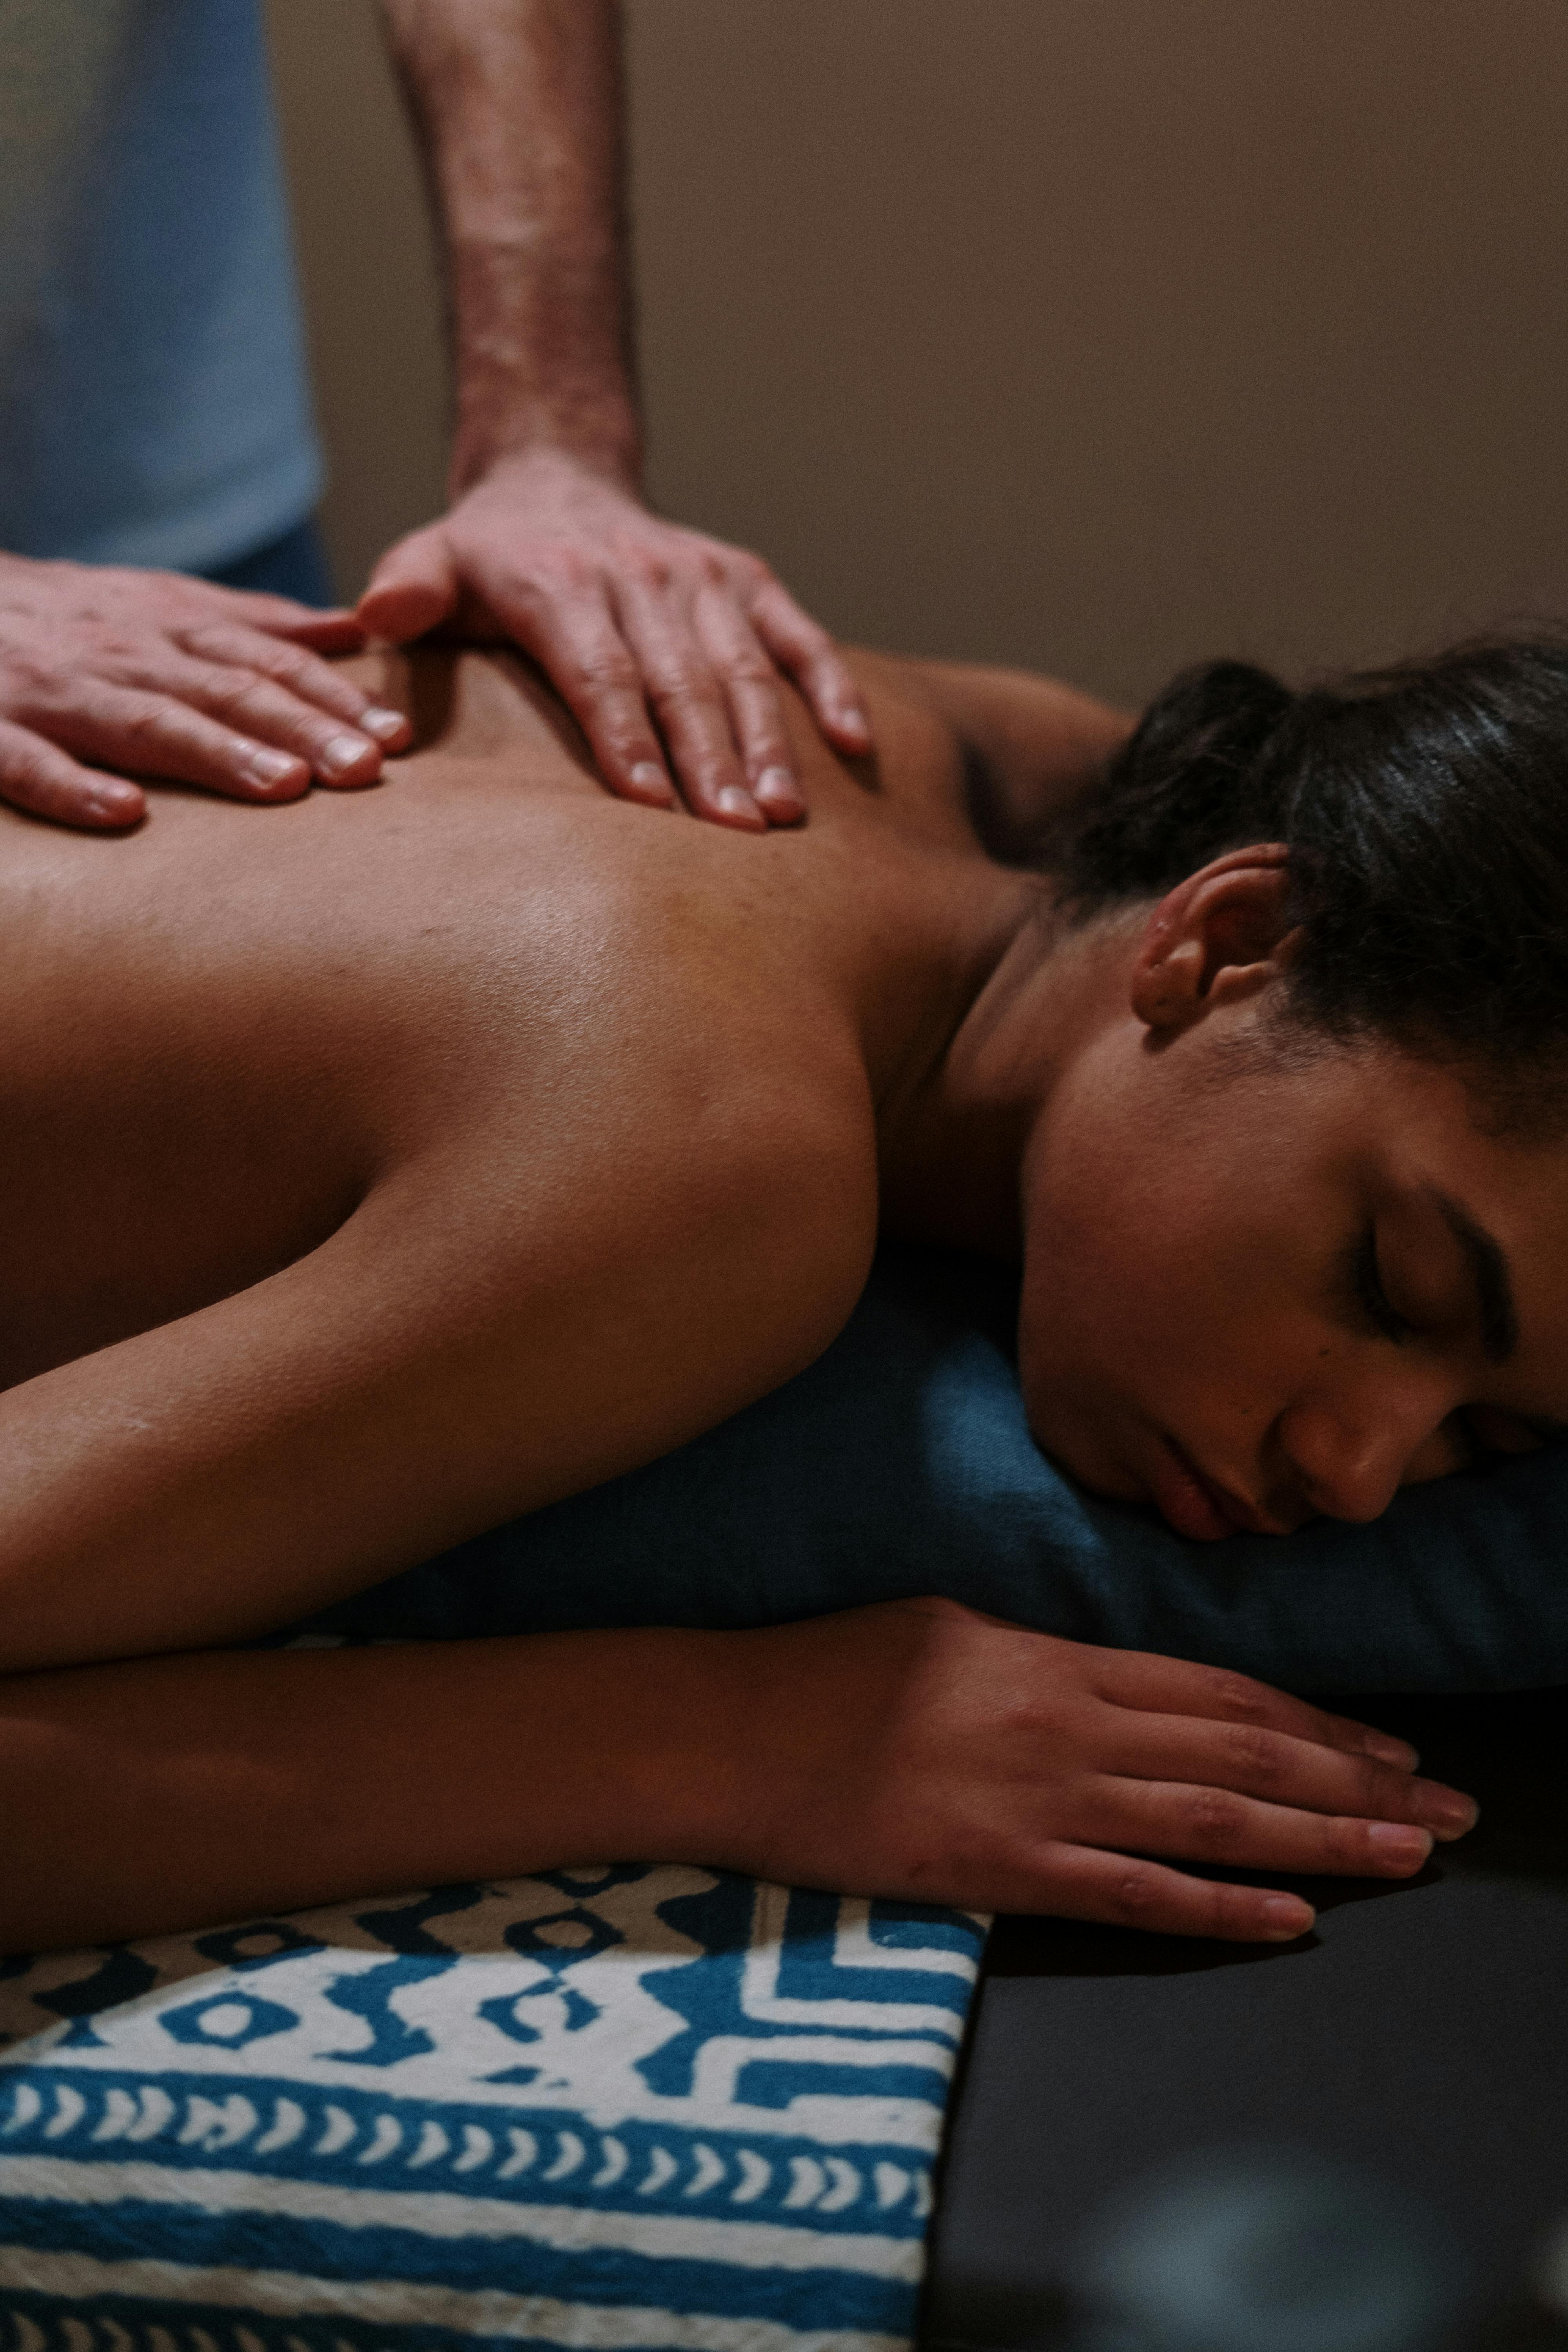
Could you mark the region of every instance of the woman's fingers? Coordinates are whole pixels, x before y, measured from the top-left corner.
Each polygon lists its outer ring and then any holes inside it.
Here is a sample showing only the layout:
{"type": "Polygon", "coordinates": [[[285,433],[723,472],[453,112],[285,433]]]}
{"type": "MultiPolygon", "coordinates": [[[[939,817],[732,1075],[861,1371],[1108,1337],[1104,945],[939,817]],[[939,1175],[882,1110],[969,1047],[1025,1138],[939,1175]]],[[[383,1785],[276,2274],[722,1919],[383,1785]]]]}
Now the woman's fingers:
{"type": "Polygon", "coordinates": [[[1152,1654],[1107,1650],[1097,1651],[1096,1687],[1101,1696],[1122,1707],[1275,1729],[1349,1753],[1368,1755],[1411,1770],[1419,1759],[1407,1742],[1355,1720],[1339,1717],[1242,1675],[1152,1654]]]}
{"type": "Polygon", "coordinates": [[[0,719],[0,800],[33,816],[82,829],[120,830],[138,823],[146,812],[145,795],[136,784],[84,768],[64,750],[28,729],[0,719]]]}
{"type": "Polygon", "coordinates": [[[1075,1844],[1057,1843],[1046,1848],[1029,1879],[1020,1885],[1015,1906],[1081,1921],[1184,1936],[1243,1942],[1293,1941],[1312,1928],[1316,1916],[1310,1905],[1295,1895],[1195,1877],[1153,1860],[1075,1844]]]}
{"type": "Polygon", "coordinates": [[[1390,1763],[1262,1726],[1119,1711],[1102,1763],[1132,1783],[1193,1783],[1285,1807],[1419,1827],[1444,1841],[1463,1835],[1474,1825],[1478,1811],[1469,1797],[1390,1763]]]}
{"type": "Polygon", "coordinates": [[[1262,1801],[1206,1782],[1150,1781],[1108,1779],[1094,1794],[1089,1808],[1094,1840],[1117,1848],[1181,1861],[1311,1874],[1408,1876],[1424,1865],[1433,1847],[1432,1831],[1406,1820],[1369,1819],[1262,1801]]]}

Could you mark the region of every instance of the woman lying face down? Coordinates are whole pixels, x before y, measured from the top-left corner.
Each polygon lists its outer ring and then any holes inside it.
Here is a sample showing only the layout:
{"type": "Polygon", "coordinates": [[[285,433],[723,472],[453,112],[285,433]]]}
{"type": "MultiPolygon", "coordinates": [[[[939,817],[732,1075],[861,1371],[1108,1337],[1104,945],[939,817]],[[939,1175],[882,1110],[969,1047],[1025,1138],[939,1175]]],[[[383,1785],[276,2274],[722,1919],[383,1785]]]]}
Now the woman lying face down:
{"type": "Polygon", "coordinates": [[[1568,1111],[1568,834],[1562,791],[1568,664],[1559,648],[1495,647],[1300,698],[1242,665],[1220,664],[1183,680],[1156,705],[1065,850],[1065,885],[1082,929],[1055,959],[1054,1000],[1068,1020],[1075,960],[1089,1014],[1064,1055],[1026,1156],[1025,1382],[1037,1440],[1097,1492],[1152,1503],[1187,1537],[1289,1531],[1313,1516],[1373,1519],[1401,1485],[1460,1467],[1477,1446],[1520,1451],[1568,1414],[1568,1219],[1563,1213],[1568,1111]]]}
{"type": "Polygon", "coordinates": [[[1069,1643],[920,1601],[757,1633],[591,1633],[325,1654],[232,1649],[476,1531],[662,1453],[786,1378],[826,1345],[855,1303],[879,1226],[1025,1260],[1022,1362],[1033,1425],[1069,1471],[1195,1535],[1380,1509],[1396,1485],[1568,1416],[1568,1274],[1556,1222],[1564,881],[1558,748],[1568,740],[1568,657],[1516,647],[1299,702],[1251,672],[1212,671],[1162,701],[1047,861],[1010,865],[986,851],[1055,821],[1126,730],[1114,716],[1038,680],[862,659],[882,764],[851,770],[800,730],[811,824],[757,842],[613,803],[598,793],[556,708],[507,662],[426,656],[407,684],[424,744],[384,793],[262,814],[180,799],[131,842],[83,841],[7,821],[0,856],[19,1009],[0,1044],[13,1135],[0,1176],[5,1512],[0,1541],[0,1874],[9,1948],[137,1932],[358,1894],[623,1854],[721,1863],[800,1882],[1254,1938],[1300,1934],[1311,1914],[1299,1897],[1187,1876],[1173,1862],[1405,1875],[1474,1816],[1396,1743],[1224,1673],[1069,1643]]]}

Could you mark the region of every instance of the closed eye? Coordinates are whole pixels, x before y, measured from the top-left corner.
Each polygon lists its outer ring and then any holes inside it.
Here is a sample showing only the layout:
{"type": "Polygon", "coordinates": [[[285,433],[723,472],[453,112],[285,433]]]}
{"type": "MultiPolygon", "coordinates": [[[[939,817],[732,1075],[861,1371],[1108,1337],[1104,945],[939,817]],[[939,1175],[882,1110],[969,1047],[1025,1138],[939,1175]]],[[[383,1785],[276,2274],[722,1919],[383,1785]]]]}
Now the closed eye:
{"type": "Polygon", "coordinates": [[[1415,1334],[1416,1328],[1392,1305],[1384,1287],[1379,1263],[1375,1223],[1369,1223],[1352,1250],[1349,1288],[1363,1317],[1384,1337],[1399,1345],[1415,1334]]]}

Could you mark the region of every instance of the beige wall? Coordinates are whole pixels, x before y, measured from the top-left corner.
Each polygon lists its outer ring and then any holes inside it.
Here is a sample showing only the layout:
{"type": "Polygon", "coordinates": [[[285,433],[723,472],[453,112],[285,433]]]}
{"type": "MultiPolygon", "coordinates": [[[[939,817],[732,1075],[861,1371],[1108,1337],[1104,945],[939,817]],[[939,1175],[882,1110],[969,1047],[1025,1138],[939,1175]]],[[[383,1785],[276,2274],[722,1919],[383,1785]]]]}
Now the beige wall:
{"type": "MultiPolygon", "coordinates": [[[[832,625],[871,641],[1037,663],[1131,696],[1195,654],[1240,648],[1298,666],[1375,656],[1448,632],[1568,603],[1568,11],[1560,0],[629,0],[642,342],[656,496],[673,512],[762,548],[832,625]]],[[[345,580],[439,497],[442,381],[428,241],[367,0],[270,0],[334,481],[327,519],[345,580]]]]}

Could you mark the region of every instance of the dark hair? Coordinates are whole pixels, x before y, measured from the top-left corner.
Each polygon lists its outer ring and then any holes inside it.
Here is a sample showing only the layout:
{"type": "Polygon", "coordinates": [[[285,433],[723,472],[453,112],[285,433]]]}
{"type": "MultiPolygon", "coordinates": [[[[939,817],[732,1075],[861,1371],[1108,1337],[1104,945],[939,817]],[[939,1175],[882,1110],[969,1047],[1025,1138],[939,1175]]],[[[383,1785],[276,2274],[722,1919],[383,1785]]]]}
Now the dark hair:
{"type": "Polygon", "coordinates": [[[1123,900],[1161,894],[1229,848],[1269,841],[1288,845],[1291,917],[1305,933],[1290,978],[1287,1009],[1310,1025],[1345,1038],[1384,1036],[1428,1057],[1464,1061],[1493,1092],[1560,1091],[1568,1072],[1568,644],[1534,641],[1467,645],[1430,661],[1362,675],[1298,694],[1258,667],[1226,660],[1184,672],[1153,702],[1092,798],[1051,847],[1064,900],[1085,915],[1123,900]]]}

